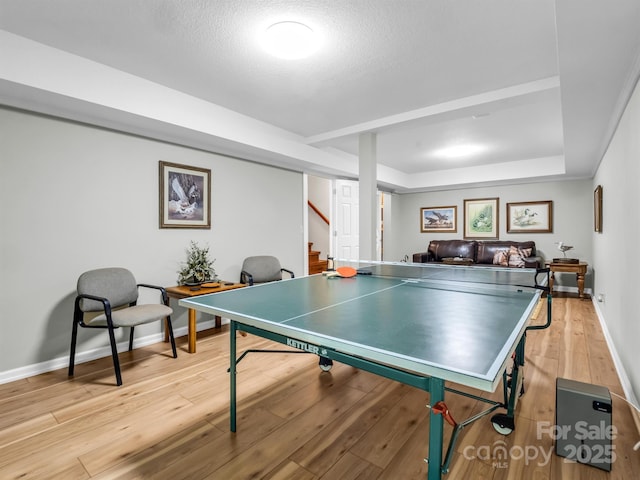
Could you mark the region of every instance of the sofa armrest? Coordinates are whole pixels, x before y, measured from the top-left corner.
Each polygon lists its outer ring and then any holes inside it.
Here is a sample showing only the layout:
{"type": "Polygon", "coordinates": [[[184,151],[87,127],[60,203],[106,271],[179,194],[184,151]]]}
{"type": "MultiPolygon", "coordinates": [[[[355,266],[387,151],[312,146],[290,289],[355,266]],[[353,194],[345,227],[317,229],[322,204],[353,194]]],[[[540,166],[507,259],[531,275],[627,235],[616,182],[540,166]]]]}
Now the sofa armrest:
{"type": "Polygon", "coordinates": [[[416,263],[426,263],[430,261],[430,256],[429,252],[420,252],[418,253],[414,253],[413,256],[413,262],[416,263]]]}
{"type": "Polygon", "coordinates": [[[541,268],[543,264],[542,259],[541,257],[537,256],[532,256],[524,258],[523,257],[524,263],[524,267],[527,268],[541,268]]]}

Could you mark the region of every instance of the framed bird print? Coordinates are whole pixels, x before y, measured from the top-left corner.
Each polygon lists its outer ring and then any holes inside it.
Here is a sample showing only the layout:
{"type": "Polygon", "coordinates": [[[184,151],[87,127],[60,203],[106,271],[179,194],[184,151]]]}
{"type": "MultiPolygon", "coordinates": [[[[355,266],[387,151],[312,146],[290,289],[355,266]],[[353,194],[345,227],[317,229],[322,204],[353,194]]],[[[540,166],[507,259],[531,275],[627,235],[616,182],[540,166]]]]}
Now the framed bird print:
{"type": "Polygon", "coordinates": [[[457,206],[446,206],[442,207],[428,207],[420,209],[420,229],[421,233],[435,233],[442,232],[453,233],[457,232],[457,206]]]}
{"type": "Polygon", "coordinates": [[[552,201],[538,201],[533,202],[507,203],[507,233],[552,233],[553,229],[553,218],[552,201]]]}
{"type": "Polygon", "coordinates": [[[211,170],[161,161],[159,161],[159,201],[160,207],[159,212],[160,228],[192,228],[211,229],[211,170]]]}
{"type": "Polygon", "coordinates": [[[498,239],[499,233],[499,198],[486,198],[482,199],[464,199],[464,239],[498,239]]]}

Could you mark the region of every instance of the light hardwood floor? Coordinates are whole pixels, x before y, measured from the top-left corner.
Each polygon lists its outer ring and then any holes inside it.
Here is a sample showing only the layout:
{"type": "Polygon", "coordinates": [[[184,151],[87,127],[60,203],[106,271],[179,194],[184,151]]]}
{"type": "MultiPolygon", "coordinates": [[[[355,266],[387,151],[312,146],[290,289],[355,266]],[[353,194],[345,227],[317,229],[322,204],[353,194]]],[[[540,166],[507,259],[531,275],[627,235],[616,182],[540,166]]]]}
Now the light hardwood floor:
{"type": "MultiPolygon", "coordinates": [[[[322,373],[312,355],[250,354],[239,365],[238,432],[230,433],[228,423],[228,329],[200,333],[197,354],[186,354],[186,337],[179,338],[179,359],[170,358],[168,345],[163,343],[121,354],[124,386],[116,388],[110,357],[77,366],[75,379],[69,379],[64,369],[0,386],[0,479],[6,479],[248,479],[426,479],[428,416],[427,393],[337,363],[329,373],[322,373]]],[[[555,297],[552,328],[528,333],[525,373],[526,394],[519,401],[515,432],[505,437],[494,431],[488,418],[481,419],[462,432],[447,479],[640,479],[640,452],[631,448],[640,438],[627,404],[618,397],[613,397],[613,423],[617,430],[614,446],[617,459],[610,474],[590,466],[568,463],[553,453],[553,442],[549,433],[538,434],[538,426],[554,424],[556,376],[607,386],[614,395],[623,393],[590,299],[555,297]],[[501,459],[486,458],[504,446],[510,454],[501,459]]],[[[450,394],[445,398],[454,418],[461,420],[480,410],[481,402],[450,394]]],[[[249,335],[238,338],[239,348],[279,347],[249,335]]],[[[452,431],[445,423],[446,442],[452,431]]]]}

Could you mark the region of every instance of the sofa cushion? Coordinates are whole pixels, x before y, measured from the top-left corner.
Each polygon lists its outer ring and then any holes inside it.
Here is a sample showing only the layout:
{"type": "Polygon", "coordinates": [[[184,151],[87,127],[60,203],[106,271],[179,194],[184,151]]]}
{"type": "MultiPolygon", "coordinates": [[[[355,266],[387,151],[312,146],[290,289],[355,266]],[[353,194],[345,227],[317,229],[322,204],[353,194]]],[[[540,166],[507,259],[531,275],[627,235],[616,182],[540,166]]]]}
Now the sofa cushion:
{"type": "Polygon", "coordinates": [[[428,246],[429,260],[432,261],[441,262],[443,258],[452,257],[460,257],[473,259],[474,263],[476,260],[476,248],[477,242],[470,240],[445,240],[441,241],[437,240],[432,240],[428,246]]]}
{"type": "Polygon", "coordinates": [[[493,263],[494,265],[505,266],[509,266],[509,250],[505,249],[503,250],[499,250],[494,254],[493,263]]]}
{"type": "Polygon", "coordinates": [[[510,248],[508,256],[508,265],[512,267],[517,267],[521,268],[525,267],[525,260],[523,259],[530,257],[532,249],[530,248],[523,249],[512,245],[510,248]]]}
{"type": "Polygon", "coordinates": [[[522,249],[531,249],[530,256],[536,256],[535,246],[535,242],[531,241],[520,242],[508,241],[501,241],[497,240],[495,241],[485,241],[477,242],[477,253],[476,262],[480,264],[494,264],[494,258],[497,253],[502,250],[510,250],[512,246],[522,249]]]}

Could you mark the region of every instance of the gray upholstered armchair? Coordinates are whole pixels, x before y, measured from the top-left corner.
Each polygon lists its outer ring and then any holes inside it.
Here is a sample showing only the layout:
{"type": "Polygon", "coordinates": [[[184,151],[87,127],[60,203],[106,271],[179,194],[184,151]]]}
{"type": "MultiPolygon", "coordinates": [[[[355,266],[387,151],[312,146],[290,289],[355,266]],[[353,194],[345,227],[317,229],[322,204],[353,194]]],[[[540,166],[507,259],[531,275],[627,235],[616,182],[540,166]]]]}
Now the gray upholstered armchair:
{"type": "Polygon", "coordinates": [[[240,282],[251,286],[255,284],[282,280],[282,273],[285,272],[289,274],[291,278],[295,277],[294,273],[290,270],[281,267],[279,260],[273,256],[252,256],[245,259],[243,263],[240,278],[240,282]]]}
{"type": "Polygon", "coordinates": [[[135,326],[166,319],[166,325],[172,346],[173,358],[177,358],[176,346],[170,316],[174,312],[168,305],[168,297],[164,288],[158,286],[146,284],[137,284],[133,275],[129,270],[122,268],[103,268],[85,272],[79,278],[77,284],[77,295],[75,301],[68,376],[74,376],[75,355],[78,327],[108,329],[117,385],[121,385],[122,381],[114,330],[121,327],[130,327],[129,350],[132,351],[134,331],[135,326]],[[160,291],[162,303],[137,305],[139,287],[156,289],[160,291]]]}

